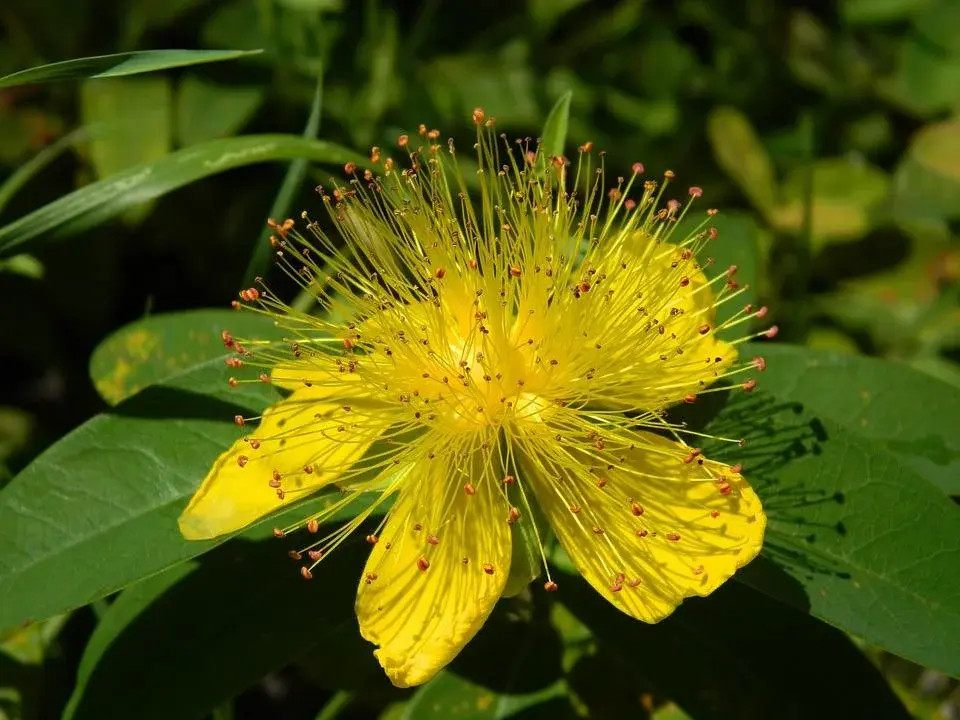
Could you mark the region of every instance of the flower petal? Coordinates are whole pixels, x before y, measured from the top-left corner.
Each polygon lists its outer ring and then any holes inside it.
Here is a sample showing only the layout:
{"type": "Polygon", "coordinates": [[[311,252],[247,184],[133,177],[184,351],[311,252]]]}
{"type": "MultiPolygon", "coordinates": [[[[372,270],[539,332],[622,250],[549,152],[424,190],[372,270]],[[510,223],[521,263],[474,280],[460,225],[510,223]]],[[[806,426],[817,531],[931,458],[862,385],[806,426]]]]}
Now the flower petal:
{"type": "Polygon", "coordinates": [[[708,595],[760,552],[766,521],[759,499],[735,468],[701,458],[690,448],[649,432],[620,432],[622,447],[608,439],[604,453],[556,445],[539,444],[537,452],[529,456],[529,464],[536,469],[528,478],[540,504],[564,548],[583,575],[596,590],[625,613],[650,623],[668,616],[685,597],[708,595]]]}
{"type": "MultiPolygon", "coordinates": [[[[451,661],[482,626],[502,592],[510,570],[511,548],[510,528],[506,521],[507,507],[497,480],[491,474],[465,473],[437,457],[414,467],[369,558],[359,587],[356,609],[362,635],[380,648],[374,653],[395,686],[408,687],[425,683],[451,661]]],[[[479,470],[484,466],[476,459],[468,466],[479,470]]]]}
{"type": "Polygon", "coordinates": [[[231,448],[219,457],[179,519],[180,531],[185,538],[193,540],[208,539],[238,530],[261,517],[320,489],[338,479],[360,459],[384,430],[388,420],[372,411],[356,410],[343,404],[350,402],[351,386],[341,385],[303,387],[268,409],[256,430],[235,442],[231,448]]]}

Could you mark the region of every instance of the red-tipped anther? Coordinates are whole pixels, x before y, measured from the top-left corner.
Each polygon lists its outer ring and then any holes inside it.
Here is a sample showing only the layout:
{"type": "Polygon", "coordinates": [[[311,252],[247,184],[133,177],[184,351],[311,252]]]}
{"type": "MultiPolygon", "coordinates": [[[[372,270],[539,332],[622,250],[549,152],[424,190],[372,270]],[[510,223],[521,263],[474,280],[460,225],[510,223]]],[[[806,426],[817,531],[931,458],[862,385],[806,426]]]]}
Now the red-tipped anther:
{"type": "Polygon", "coordinates": [[[369,585],[373,583],[378,577],[377,573],[367,573],[365,576],[365,583],[369,585]]]}
{"type": "Polygon", "coordinates": [[[504,485],[511,485],[515,484],[515,477],[509,474],[504,476],[503,481],[504,485]]]}
{"type": "Polygon", "coordinates": [[[730,495],[732,491],[732,487],[730,483],[725,480],[723,480],[717,485],[721,495],[726,496],[730,495]]]}
{"type": "Polygon", "coordinates": [[[308,567],[302,566],[300,571],[303,578],[307,580],[312,579],[312,573],[308,567]]]}
{"type": "Polygon", "coordinates": [[[373,545],[377,543],[378,539],[377,535],[373,534],[369,534],[371,535],[366,536],[366,540],[369,544],[373,545]]]}
{"type": "Polygon", "coordinates": [[[281,481],[278,474],[276,475],[269,480],[268,484],[271,488],[278,489],[281,487],[281,481]]]}
{"type": "Polygon", "coordinates": [[[294,560],[298,561],[302,559],[302,555],[299,551],[293,550],[288,551],[288,557],[294,560]]]}
{"type": "Polygon", "coordinates": [[[437,279],[441,279],[445,276],[446,272],[444,268],[439,267],[437,268],[436,268],[434,272],[435,276],[437,279]]]}
{"type": "Polygon", "coordinates": [[[307,530],[310,534],[316,534],[319,530],[319,523],[317,519],[313,518],[308,521],[306,526],[307,530]]]}
{"type": "Polygon", "coordinates": [[[631,211],[635,208],[637,204],[635,200],[628,198],[624,203],[624,207],[627,211],[631,211]]]}
{"type": "Polygon", "coordinates": [[[310,560],[314,562],[318,562],[322,558],[323,554],[321,550],[308,550],[307,553],[310,560]]]}
{"type": "Polygon", "coordinates": [[[710,512],[711,518],[712,518],[716,519],[720,514],[718,510],[714,510],[710,512]]]}
{"type": "Polygon", "coordinates": [[[519,519],[521,515],[519,509],[514,506],[510,506],[508,513],[507,522],[511,524],[515,522],[519,519]]]}
{"type": "Polygon", "coordinates": [[[574,514],[577,514],[581,512],[582,508],[578,505],[577,504],[573,504],[569,506],[570,511],[574,514]]]}
{"type": "Polygon", "coordinates": [[[698,329],[698,333],[702,335],[703,335],[707,334],[710,330],[710,328],[709,324],[702,324],[698,329]]]}
{"type": "Polygon", "coordinates": [[[771,339],[775,338],[779,331],[778,325],[773,325],[767,330],[763,333],[766,338],[771,339]]]}
{"type": "Polygon", "coordinates": [[[702,451],[698,448],[694,448],[682,461],[686,464],[690,463],[699,456],[700,456],[702,451]]]}
{"type": "Polygon", "coordinates": [[[550,159],[555,168],[560,169],[566,166],[568,162],[566,157],[562,155],[554,156],[550,159]]]}
{"type": "Polygon", "coordinates": [[[639,162],[634,162],[631,168],[634,174],[638,175],[642,175],[644,173],[645,169],[643,164],[639,162]]]}
{"type": "Polygon", "coordinates": [[[548,580],[544,585],[544,589],[548,592],[555,592],[558,590],[558,586],[556,582],[552,580],[548,580]]]}
{"type": "Polygon", "coordinates": [[[642,582],[641,578],[638,578],[640,577],[629,580],[626,584],[631,588],[639,586],[642,582]]]}
{"type": "Polygon", "coordinates": [[[424,556],[420,556],[417,560],[416,564],[417,564],[418,569],[425,572],[430,566],[429,560],[424,556]]]}
{"type": "Polygon", "coordinates": [[[679,533],[673,532],[665,535],[666,539],[672,542],[676,542],[680,540],[680,536],[679,533]]]}
{"type": "Polygon", "coordinates": [[[484,572],[489,575],[493,575],[495,570],[493,565],[489,563],[486,563],[481,566],[484,572]]]}
{"type": "Polygon", "coordinates": [[[260,381],[265,384],[270,384],[271,380],[269,375],[265,373],[260,373],[259,377],[258,375],[260,381]]]}
{"type": "Polygon", "coordinates": [[[435,535],[432,534],[427,536],[426,541],[429,544],[434,545],[438,545],[440,541],[439,542],[439,538],[435,535]]]}
{"type": "Polygon", "coordinates": [[[754,389],[757,383],[756,379],[751,378],[744,383],[742,387],[744,391],[750,391],[754,389]]]}
{"type": "Polygon", "coordinates": [[[256,450],[260,448],[261,444],[259,440],[253,437],[247,437],[246,439],[252,450],[256,450]]]}
{"type": "Polygon", "coordinates": [[[685,287],[689,285],[690,281],[688,277],[685,276],[680,279],[679,283],[680,287],[685,287]]]}
{"type": "Polygon", "coordinates": [[[470,269],[475,270],[478,266],[478,265],[477,261],[473,258],[469,258],[467,262],[467,264],[470,269]]]}
{"type": "Polygon", "coordinates": [[[230,332],[226,330],[221,331],[221,336],[224,346],[229,349],[233,347],[234,343],[234,340],[230,332]]]}
{"type": "Polygon", "coordinates": [[[603,528],[597,525],[595,525],[591,528],[593,533],[597,535],[601,535],[605,534],[605,532],[603,528]]]}
{"type": "Polygon", "coordinates": [[[354,341],[349,338],[344,338],[343,341],[343,345],[346,350],[350,350],[354,348],[354,341]]]}
{"type": "Polygon", "coordinates": [[[688,189],[688,194],[694,198],[698,198],[702,196],[703,192],[702,188],[694,186],[688,189]]]}
{"type": "Polygon", "coordinates": [[[765,317],[768,312],[768,308],[766,306],[762,306],[756,311],[755,316],[757,318],[761,318],[765,317]]]}
{"type": "Polygon", "coordinates": [[[309,465],[304,465],[303,468],[303,472],[306,474],[312,474],[314,471],[313,466],[309,465]]]}
{"type": "Polygon", "coordinates": [[[522,273],[521,269],[517,266],[510,266],[509,271],[510,275],[515,278],[520,276],[522,273]]]}
{"type": "Polygon", "coordinates": [[[668,180],[671,180],[675,178],[676,174],[671,170],[666,170],[664,173],[664,178],[668,180]]]}
{"type": "Polygon", "coordinates": [[[344,166],[344,170],[346,174],[351,175],[355,173],[357,169],[357,165],[352,162],[347,162],[344,166]]]}
{"type": "Polygon", "coordinates": [[[718,235],[718,230],[714,227],[710,227],[707,232],[707,236],[709,240],[717,239],[718,235]]]}
{"type": "Polygon", "coordinates": [[[273,536],[276,538],[281,538],[285,537],[285,534],[283,530],[279,528],[274,528],[273,531],[273,536]]]}
{"type": "Polygon", "coordinates": [[[239,358],[232,356],[225,359],[225,366],[235,369],[239,368],[243,366],[243,361],[239,358]]]}
{"type": "Polygon", "coordinates": [[[587,141],[587,142],[578,147],[579,152],[583,153],[587,153],[591,151],[593,147],[593,141],[587,141]]]}
{"type": "Polygon", "coordinates": [[[484,123],[485,119],[485,113],[483,109],[478,107],[473,110],[472,117],[475,124],[480,125],[484,123]]]}
{"type": "Polygon", "coordinates": [[[693,404],[696,400],[697,396],[693,393],[689,393],[683,397],[683,401],[687,404],[693,404]]]}
{"type": "Polygon", "coordinates": [[[648,531],[644,529],[639,529],[636,534],[638,537],[643,538],[647,537],[648,533],[648,531]]]}
{"type": "Polygon", "coordinates": [[[693,255],[692,251],[685,247],[680,253],[681,258],[684,260],[689,260],[693,255]]]}
{"type": "Polygon", "coordinates": [[[463,488],[466,495],[470,496],[474,495],[476,491],[473,485],[469,483],[466,483],[463,488]]]}
{"type": "Polygon", "coordinates": [[[236,378],[231,376],[228,380],[228,385],[233,388],[237,387],[238,382],[236,378]]]}
{"type": "Polygon", "coordinates": [[[631,511],[634,516],[642,516],[645,512],[643,506],[636,502],[631,503],[631,511]]]}
{"type": "Polygon", "coordinates": [[[597,487],[601,489],[605,487],[608,483],[608,479],[604,477],[600,477],[597,481],[597,487]]]}
{"type": "Polygon", "coordinates": [[[718,211],[716,208],[711,208],[707,210],[707,215],[709,216],[713,216],[717,215],[718,211]]]}
{"type": "Polygon", "coordinates": [[[766,368],[766,363],[765,359],[761,356],[756,356],[752,362],[754,366],[758,371],[763,372],[766,368]]]}
{"type": "Polygon", "coordinates": [[[592,285],[588,282],[583,281],[577,286],[579,291],[582,293],[590,292],[589,291],[592,285]]]}
{"type": "Polygon", "coordinates": [[[622,583],[612,583],[609,587],[610,591],[613,592],[618,592],[622,591],[622,583]]]}
{"type": "Polygon", "coordinates": [[[244,455],[239,455],[237,458],[237,462],[238,466],[242,468],[246,465],[248,461],[248,457],[244,455]]]}
{"type": "Polygon", "coordinates": [[[409,137],[405,134],[398,135],[397,143],[399,147],[404,148],[406,147],[409,141],[409,137]]]}
{"type": "Polygon", "coordinates": [[[736,474],[740,474],[742,471],[742,465],[740,464],[736,464],[730,467],[730,469],[731,473],[736,474]]]}
{"type": "Polygon", "coordinates": [[[728,269],[726,274],[728,278],[732,278],[737,272],[738,270],[738,266],[736,265],[731,265],[728,269]]]}
{"type": "Polygon", "coordinates": [[[381,157],[381,148],[378,146],[372,146],[371,150],[369,155],[371,163],[375,164],[378,163],[381,157]]]}

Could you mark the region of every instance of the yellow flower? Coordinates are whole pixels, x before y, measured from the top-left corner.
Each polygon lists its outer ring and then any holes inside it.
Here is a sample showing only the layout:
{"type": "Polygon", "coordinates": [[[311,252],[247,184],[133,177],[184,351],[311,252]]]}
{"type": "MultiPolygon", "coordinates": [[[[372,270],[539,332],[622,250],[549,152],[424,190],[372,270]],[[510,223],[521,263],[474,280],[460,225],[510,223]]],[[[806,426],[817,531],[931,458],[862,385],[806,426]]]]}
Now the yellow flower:
{"type": "MultiPolygon", "coordinates": [[[[736,344],[718,339],[717,332],[765,313],[748,307],[718,328],[715,309],[741,293],[731,271],[708,281],[696,255],[715,235],[708,210],[697,230],[677,238],[674,231],[701,190],[692,187],[685,202],[666,199],[672,172],[661,182],[641,180],[642,166],[607,190],[589,145],[581,147],[574,173],[565,158],[547,157],[524,142],[508,144],[477,109],[477,201],[473,201],[452,142],[440,143],[438,131],[421,129],[418,149],[403,135],[404,170],[374,147],[370,159],[378,174],[348,166],[349,184],[320,192],[330,215],[323,223],[304,217],[310,240],[296,232],[291,221],[273,225],[280,266],[318,301],[319,316],[290,308],[265,286],[243,290],[238,307],[274,317],[290,338],[282,347],[224,339],[237,354],[228,361],[291,393],[265,412],[256,428],[220,457],[179,520],[184,537],[201,540],[235,531],[268,513],[334,484],[344,495],[333,507],[277,534],[303,528],[314,536],[328,516],[360,495],[377,497],[354,521],[296,552],[305,577],[389,498],[395,502],[375,532],[355,604],[361,631],[394,684],[407,687],[428,681],[476,634],[505,589],[519,523],[531,523],[544,562],[550,529],[586,580],[619,610],[653,623],[669,615],[685,597],[709,594],[759,553],[766,521],[759,501],[736,467],[709,460],[684,438],[698,437],[664,418],[666,407],[693,400],[719,378],[749,391],[755,382],[744,374],[763,367],[762,358],[738,362],[736,344]]],[[[546,590],[558,589],[546,566],[546,590]]]]}

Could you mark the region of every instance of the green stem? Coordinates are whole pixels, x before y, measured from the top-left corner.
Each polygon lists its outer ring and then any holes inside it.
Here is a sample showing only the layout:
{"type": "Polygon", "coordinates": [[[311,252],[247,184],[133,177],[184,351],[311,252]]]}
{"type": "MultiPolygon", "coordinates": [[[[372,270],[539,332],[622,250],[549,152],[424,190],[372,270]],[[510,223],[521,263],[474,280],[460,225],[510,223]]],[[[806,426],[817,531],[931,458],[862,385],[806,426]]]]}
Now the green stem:
{"type": "Polygon", "coordinates": [[[345,690],[338,690],[321,710],[314,720],[335,720],[340,714],[353,700],[353,694],[345,690]]]}

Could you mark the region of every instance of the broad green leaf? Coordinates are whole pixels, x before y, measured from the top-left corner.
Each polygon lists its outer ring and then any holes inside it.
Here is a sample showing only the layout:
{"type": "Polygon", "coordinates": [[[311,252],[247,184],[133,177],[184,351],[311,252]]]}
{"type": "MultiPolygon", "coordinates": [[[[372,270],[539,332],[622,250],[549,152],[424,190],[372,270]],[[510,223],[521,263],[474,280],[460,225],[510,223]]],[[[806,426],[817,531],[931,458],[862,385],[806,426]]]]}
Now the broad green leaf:
{"type": "Polygon", "coordinates": [[[143,164],[70,193],[7,225],[0,229],[0,256],[9,254],[29,241],[45,235],[60,237],[88,229],[115,217],[130,208],[200,179],[242,166],[263,162],[301,158],[314,162],[333,164],[354,162],[362,166],[368,161],[365,157],[347,149],[327,142],[286,135],[251,135],[215,140],[172,153],[154,162],[143,164]]]}
{"type": "Polygon", "coordinates": [[[73,59],[27,69],[0,78],[0,88],[47,82],[93,78],[117,77],[158,71],[178,67],[230,60],[262,52],[259,50],[149,50],[73,59]]]}
{"type": "Polygon", "coordinates": [[[723,106],[712,110],[707,122],[707,134],[717,163],[738,186],[745,196],[762,212],[769,212],[776,205],[777,183],[772,162],[750,121],[742,112],[732,107],[723,106]]]}
{"type": "Polygon", "coordinates": [[[257,85],[225,85],[208,82],[198,75],[190,74],[184,77],[177,89],[176,109],[178,145],[191,146],[214,139],[232,135],[244,127],[260,106],[265,96],[265,88],[257,85]]]}
{"type": "Polygon", "coordinates": [[[249,312],[215,309],[191,311],[151,316],[122,327],[106,338],[95,350],[90,361],[90,375],[99,393],[108,403],[115,405],[147,387],[209,360],[223,356],[225,352],[221,332],[227,330],[236,337],[282,337],[282,333],[273,328],[273,323],[262,316],[249,312]]]}
{"type": "MultiPolygon", "coordinates": [[[[177,518],[216,457],[239,436],[233,421],[235,414],[256,415],[278,396],[273,388],[256,383],[229,389],[222,357],[218,358],[145,390],[80,426],[46,450],[0,492],[0,579],[0,627],[48,616],[92,601],[206,551],[224,541],[188,542],[179,535],[177,518]]],[[[306,516],[309,511],[298,505],[262,522],[267,528],[306,516]]],[[[319,507],[332,500],[321,494],[306,504],[319,507]]]]}
{"type": "Polygon", "coordinates": [[[954,0],[932,0],[920,15],[915,18],[914,26],[923,38],[933,43],[946,53],[955,57],[960,56],[960,35],[957,31],[960,26],[960,5],[954,0]]]}
{"type": "Polygon", "coordinates": [[[86,647],[78,671],[77,683],[64,718],[70,720],[135,717],[142,720],[203,717],[214,707],[310,651],[322,649],[379,676],[380,683],[389,685],[373,656],[373,647],[361,639],[352,608],[367,546],[359,536],[324,561],[312,582],[303,581],[296,564],[285,556],[290,542],[281,542],[262,534],[232,541],[203,556],[146,579],[124,591],[101,620],[86,647]]]}
{"type": "Polygon", "coordinates": [[[890,179],[882,170],[866,163],[843,158],[827,158],[815,161],[811,166],[800,168],[790,173],[784,180],[782,188],[782,203],[770,213],[769,219],[774,226],[788,232],[801,232],[804,228],[807,181],[812,182],[811,237],[815,248],[829,241],[858,239],[873,227],[882,216],[879,207],[889,193],[890,179]]]}
{"type": "MultiPolygon", "coordinates": [[[[80,93],[81,113],[83,124],[94,129],[89,142],[90,160],[98,178],[104,179],[133,167],[155,161],[167,155],[172,148],[172,92],[170,80],[162,75],[153,77],[115,78],[82,83],[80,93]]],[[[148,203],[131,209],[125,215],[132,223],[142,218],[151,210],[148,203]]]]}
{"type": "Polygon", "coordinates": [[[918,117],[929,117],[950,108],[956,109],[960,103],[960,54],[949,55],[925,38],[919,37],[908,37],[901,43],[896,70],[889,76],[877,81],[876,88],[880,96],[918,117]]]}
{"type": "Polygon", "coordinates": [[[779,401],[802,403],[806,411],[839,424],[846,430],[881,447],[901,463],[949,494],[960,495],[960,435],[956,431],[960,426],[960,391],[903,365],[865,357],[822,351],[810,351],[772,343],[759,348],[767,362],[767,371],[758,376],[759,388],[776,396],[779,401]]]}
{"type": "MultiPolygon", "coordinates": [[[[952,649],[960,645],[960,576],[954,571],[960,562],[960,511],[932,481],[956,460],[956,441],[951,435],[950,388],[922,375],[899,375],[885,365],[801,349],[769,346],[745,349],[766,355],[769,367],[752,393],[737,391],[708,409],[709,399],[696,411],[717,413],[706,430],[721,436],[744,438],[744,447],[705,443],[704,454],[743,464],[744,474],[760,495],[768,516],[763,558],[747,566],[737,577],[781,600],[912,661],[953,674],[960,673],[960,657],[952,649]],[[942,425],[934,413],[941,408],[948,415],[942,425]]],[[[671,414],[675,419],[686,414],[680,409],[671,414]]]]}
{"type": "Polygon", "coordinates": [[[556,102],[547,117],[540,136],[541,148],[547,157],[563,155],[566,142],[569,119],[570,103],[573,95],[572,91],[566,91],[556,102]]]}
{"type": "Polygon", "coordinates": [[[894,177],[894,214],[900,218],[915,218],[952,219],[960,217],[960,120],[956,119],[928,125],[921,129],[913,138],[907,152],[897,167],[894,177]]]}
{"type": "MultiPolygon", "coordinates": [[[[708,598],[686,600],[670,617],[656,624],[645,624],[617,611],[578,577],[562,576],[556,597],[600,640],[600,656],[616,653],[610,665],[634,678],[634,692],[669,698],[698,720],[775,717],[822,717],[827,703],[832,717],[879,717],[906,720],[910,717],[881,675],[846,636],[837,631],[736,583],[727,583],[708,598]]],[[[601,676],[592,692],[602,697],[606,689],[601,676]]]]}
{"type": "MultiPolygon", "coordinates": [[[[268,217],[281,221],[289,216],[292,204],[300,189],[307,171],[307,159],[298,157],[291,162],[271,207],[268,217]]],[[[270,242],[272,231],[268,226],[261,231],[258,244],[254,248],[243,279],[243,285],[248,286],[252,284],[257,276],[266,274],[273,256],[273,251],[270,242]]],[[[321,72],[317,78],[311,109],[302,137],[307,141],[315,139],[319,131],[323,105],[323,76],[321,72]]]]}

